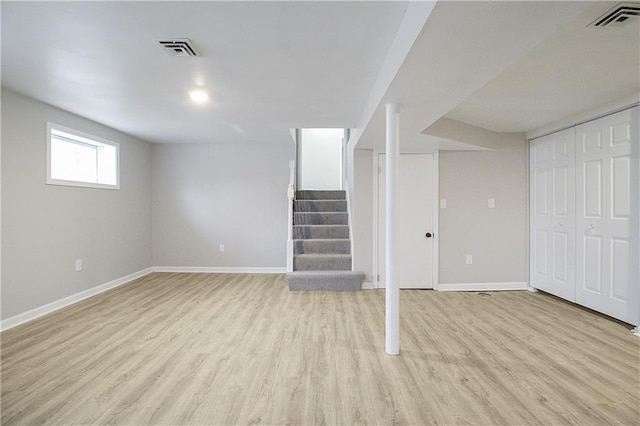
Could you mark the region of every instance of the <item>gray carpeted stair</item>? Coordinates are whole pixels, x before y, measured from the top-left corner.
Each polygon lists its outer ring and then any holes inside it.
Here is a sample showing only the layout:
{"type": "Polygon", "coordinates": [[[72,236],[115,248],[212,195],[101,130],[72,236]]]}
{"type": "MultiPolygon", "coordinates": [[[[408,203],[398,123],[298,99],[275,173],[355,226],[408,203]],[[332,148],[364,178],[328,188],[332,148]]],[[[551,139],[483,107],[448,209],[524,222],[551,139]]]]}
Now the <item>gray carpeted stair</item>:
{"type": "Polygon", "coordinates": [[[347,225],[294,225],[293,232],[293,236],[294,240],[305,239],[349,239],[349,230],[347,225]]]}
{"type": "Polygon", "coordinates": [[[347,237],[346,239],[299,239],[294,242],[294,254],[350,254],[350,241],[347,237]]]}
{"type": "Polygon", "coordinates": [[[287,280],[290,290],[359,290],[365,273],[352,271],[352,261],[351,257],[346,196],[345,191],[297,191],[294,206],[294,225],[293,229],[294,247],[294,271],[286,275],[287,280]]]}
{"type": "Polygon", "coordinates": [[[294,271],[311,271],[316,270],[351,271],[351,254],[321,254],[315,253],[313,254],[302,254],[294,255],[294,271]]]}
{"type": "Polygon", "coordinates": [[[347,204],[346,200],[296,200],[294,203],[294,210],[297,212],[347,212],[347,204]]]}
{"type": "Polygon", "coordinates": [[[346,212],[312,212],[314,213],[304,212],[300,213],[296,212],[294,215],[294,223],[298,225],[348,225],[348,218],[346,212]]]}
{"type": "MultiPolygon", "coordinates": [[[[346,200],[346,192],[341,190],[302,190],[296,192],[296,200],[329,200],[333,201],[338,200],[346,200]]],[[[345,206],[345,212],[346,210],[346,204],[345,206]]]]}
{"type": "Polygon", "coordinates": [[[287,274],[287,280],[289,285],[289,289],[293,291],[307,290],[324,291],[356,291],[360,290],[364,276],[364,272],[350,271],[300,271],[287,274]]]}

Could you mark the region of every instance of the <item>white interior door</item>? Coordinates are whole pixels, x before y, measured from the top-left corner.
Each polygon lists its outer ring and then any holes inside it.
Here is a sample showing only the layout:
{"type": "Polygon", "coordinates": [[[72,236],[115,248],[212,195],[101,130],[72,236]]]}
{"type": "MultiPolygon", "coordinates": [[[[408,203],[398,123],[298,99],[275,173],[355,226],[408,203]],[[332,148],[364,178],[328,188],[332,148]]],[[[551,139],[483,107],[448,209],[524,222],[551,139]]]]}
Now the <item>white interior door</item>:
{"type": "Polygon", "coordinates": [[[577,208],[576,225],[577,232],[576,255],[576,298],[578,303],[632,324],[637,324],[640,296],[640,279],[637,266],[640,256],[638,249],[639,191],[640,180],[638,168],[639,130],[638,107],[580,125],[576,129],[577,208]]]}
{"type": "MultiPolygon", "coordinates": [[[[400,154],[399,159],[399,169],[397,201],[398,205],[397,216],[397,260],[398,282],[400,288],[421,288],[428,289],[433,288],[433,280],[434,272],[433,263],[435,231],[434,226],[434,154],[400,154]]],[[[385,181],[386,177],[385,154],[379,154],[378,159],[379,170],[378,177],[378,249],[377,260],[379,280],[378,287],[385,287],[385,230],[386,194],[385,181]]]]}
{"type": "Polygon", "coordinates": [[[530,182],[531,188],[531,213],[530,226],[531,244],[530,257],[531,261],[530,276],[531,286],[574,302],[576,297],[575,288],[575,129],[572,128],[532,141],[530,150],[531,172],[530,182]]]}

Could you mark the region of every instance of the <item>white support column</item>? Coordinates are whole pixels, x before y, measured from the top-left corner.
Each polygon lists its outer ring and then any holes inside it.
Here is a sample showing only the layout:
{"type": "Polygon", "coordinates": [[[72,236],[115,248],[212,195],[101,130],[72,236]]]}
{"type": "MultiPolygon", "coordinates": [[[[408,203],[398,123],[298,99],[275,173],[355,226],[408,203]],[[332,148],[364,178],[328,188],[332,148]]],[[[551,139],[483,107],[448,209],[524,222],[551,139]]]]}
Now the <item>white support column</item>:
{"type": "Polygon", "coordinates": [[[396,104],[386,104],[386,257],[386,275],[385,279],[386,289],[386,307],[385,318],[386,352],[391,355],[399,355],[399,286],[397,281],[396,260],[396,214],[397,206],[396,197],[399,147],[398,138],[398,113],[396,104]]]}

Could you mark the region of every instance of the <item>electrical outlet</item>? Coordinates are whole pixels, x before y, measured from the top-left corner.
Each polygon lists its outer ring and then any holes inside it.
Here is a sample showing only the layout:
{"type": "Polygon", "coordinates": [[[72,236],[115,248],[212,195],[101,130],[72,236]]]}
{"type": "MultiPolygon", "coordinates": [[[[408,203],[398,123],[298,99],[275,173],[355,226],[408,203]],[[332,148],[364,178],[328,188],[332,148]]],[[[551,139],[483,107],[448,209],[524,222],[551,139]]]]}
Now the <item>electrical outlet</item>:
{"type": "Polygon", "coordinates": [[[467,256],[466,254],[466,263],[467,265],[471,265],[473,262],[473,260],[472,255],[468,254],[467,256]]]}
{"type": "Polygon", "coordinates": [[[440,207],[441,209],[445,209],[447,206],[447,200],[445,199],[440,199],[440,207]]]}
{"type": "Polygon", "coordinates": [[[489,199],[488,200],[488,208],[495,208],[495,199],[491,198],[489,199]]]}
{"type": "Polygon", "coordinates": [[[219,252],[225,252],[225,246],[224,244],[220,244],[219,247],[219,252]]]}
{"type": "Polygon", "coordinates": [[[77,272],[82,270],[82,259],[77,259],[75,262],[75,271],[77,272]]]}

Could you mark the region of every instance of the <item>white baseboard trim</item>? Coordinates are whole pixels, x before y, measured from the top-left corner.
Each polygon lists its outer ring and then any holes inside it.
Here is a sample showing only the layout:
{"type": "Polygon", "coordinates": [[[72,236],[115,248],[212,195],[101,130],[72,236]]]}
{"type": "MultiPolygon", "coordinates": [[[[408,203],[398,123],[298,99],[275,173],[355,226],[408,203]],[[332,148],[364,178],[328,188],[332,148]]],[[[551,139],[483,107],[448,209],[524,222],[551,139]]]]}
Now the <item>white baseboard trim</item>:
{"type": "Polygon", "coordinates": [[[490,283],[456,283],[438,284],[438,291],[494,291],[517,290],[527,290],[529,285],[525,282],[494,282],[490,283]]]}
{"type": "Polygon", "coordinates": [[[0,331],[4,331],[37,318],[101,293],[111,289],[125,284],[129,282],[154,272],[154,269],[150,267],[127,275],[97,286],[47,304],[3,320],[0,323],[0,331]]]}
{"type": "Polygon", "coordinates": [[[153,267],[154,272],[188,273],[230,273],[263,274],[282,274],[286,273],[286,267],[183,267],[161,266],[153,267]]]}
{"type": "Polygon", "coordinates": [[[374,284],[375,283],[369,282],[363,282],[362,285],[361,289],[364,290],[378,289],[377,288],[374,284]]]}

